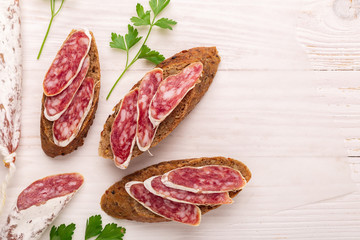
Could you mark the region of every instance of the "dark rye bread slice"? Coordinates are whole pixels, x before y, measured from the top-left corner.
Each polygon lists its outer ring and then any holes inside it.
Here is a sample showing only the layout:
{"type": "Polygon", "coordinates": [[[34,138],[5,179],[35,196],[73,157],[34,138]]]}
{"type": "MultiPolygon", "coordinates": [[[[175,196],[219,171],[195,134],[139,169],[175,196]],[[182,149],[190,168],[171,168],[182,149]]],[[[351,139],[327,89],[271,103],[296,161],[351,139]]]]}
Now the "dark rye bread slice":
{"type": "MultiPolygon", "coordinates": [[[[248,183],[251,177],[251,173],[247,166],[241,162],[234,159],[222,157],[215,157],[207,158],[196,158],[192,159],[168,161],[153,165],[138,171],[125,177],[120,181],[111,186],[104,194],[101,199],[101,208],[109,215],[118,218],[146,222],[159,222],[168,221],[168,220],[151,212],[144,207],[131,197],[128,194],[125,189],[125,184],[130,181],[144,181],[149,178],[156,175],[161,175],[176,168],[187,166],[198,167],[208,165],[219,165],[228,166],[240,171],[248,183]]],[[[214,206],[199,206],[201,210],[202,214],[219,207],[220,205],[214,206]]],[[[230,197],[233,198],[242,190],[229,192],[230,197]]]]}
{"type": "MultiPolygon", "coordinates": [[[[90,60],[90,64],[88,72],[86,77],[90,77],[94,79],[95,83],[94,95],[92,105],[90,110],[82,125],[80,130],[76,138],[65,147],[61,147],[56,145],[53,140],[52,126],[53,122],[46,119],[44,115],[44,108],[45,94],[42,99],[41,118],[40,122],[41,142],[42,148],[46,155],[51,157],[55,157],[59,155],[65,155],[72,152],[84,144],[84,139],[87,135],[87,133],[94,120],[99,98],[100,90],[100,68],[99,57],[97,47],[94,36],[92,32],[90,32],[92,37],[91,46],[89,52],[90,60]]],[[[69,35],[75,31],[73,29],[69,35]]]]}
{"type": "MultiPolygon", "coordinates": [[[[156,66],[163,69],[163,75],[164,79],[169,76],[179,73],[183,69],[190,64],[194,62],[202,62],[203,68],[202,76],[200,78],[200,82],[191,90],[187,94],[180,103],[174,110],[159,126],[151,146],[152,147],[156,146],[159,142],[168,136],[177,126],[194,108],[201,98],[206,92],[212,82],[217,70],[220,60],[216,47],[197,47],[177,53],[156,66]]],[[[118,112],[121,102],[121,100],[114,108],[114,112],[107,119],[104,125],[104,129],[101,133],[101,138],[98,151],[100,156],[109,159],[113,159],[113,155],[110,143],[110,135],[113,122],[118,112]]],[[[132,155],[132,158],[139,156],[142,153],[135,143],[132,155]]],[[[133,86],[133,89],[139,86],[141,81],[133,86]]]]}

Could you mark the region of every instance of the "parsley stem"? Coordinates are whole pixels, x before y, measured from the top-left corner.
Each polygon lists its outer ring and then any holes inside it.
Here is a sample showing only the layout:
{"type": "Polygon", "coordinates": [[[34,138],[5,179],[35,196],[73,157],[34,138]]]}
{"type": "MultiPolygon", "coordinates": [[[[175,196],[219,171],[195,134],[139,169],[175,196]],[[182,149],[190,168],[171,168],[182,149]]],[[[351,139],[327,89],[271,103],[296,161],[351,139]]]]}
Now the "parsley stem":
{"type": "Polygon", "coordinates": [[[52,23],[54,17],[51,17],[47,30],[47,31],[44,38],[40,49],[38,54],[37,59],[39,59],[41,55],[44,45],[49,33],[52,23]]]}
{"type": "Polygon", "coordinates": [[[135,63],[134,59],[129,65],[125,67],[125,68],[119,77],[116,81],[114,85],[112,87],[106,98],[106,100],[108,100],[115,87],[119,81],[123,76],[128,69],[135,63]]]}
{"type": "Polygon", "coordinates": [[[46,33],[44,38],[40,49],[38,54],[37,59],[39,59],[41,55],[43,48],[49,33],[54,17],[58,14],[62,7],[65,0],[62,0],[61,4],[58,10],[55,13],[55,0],[50,0],[51,17],[46,33]]]}

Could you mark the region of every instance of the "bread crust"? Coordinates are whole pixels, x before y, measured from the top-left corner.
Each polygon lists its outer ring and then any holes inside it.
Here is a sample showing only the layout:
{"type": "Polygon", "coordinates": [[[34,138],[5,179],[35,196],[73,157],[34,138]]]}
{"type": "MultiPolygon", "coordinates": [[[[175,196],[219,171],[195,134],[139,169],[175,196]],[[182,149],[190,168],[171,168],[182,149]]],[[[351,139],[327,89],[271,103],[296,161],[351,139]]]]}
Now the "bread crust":
{"type": "MultiPolygon", "coordinates": [[[[150,148],[155,146],[162,140],[168,136],[178,125],[194,108],[208,89],[217,71],[220,60],[216,47],[198,47],[182,51],[167,59],[155,67],[163,69],[163,75],[164,79],[167,77],[178,73],[190,64],[196,62],[202,62],[203,66],[203,72],[199,83],[191,90],[187,94],[184,98],[168,117],[160,124],[150,148]]],[[[109,159],[113,159],[113,155],[110,143],[110,135],[113,122],[118,112],[121,101],[114,107],[114,112],[108,117],[104,125],[104,129],[101,133],[101,138],[98,152],[101,157],[109,159]]],[[[133,149],[132,158],[136,157],[144,153],[135,145],[133,149]]],[[[140,85],[141,80],[136,84],[131,88],[133,89],[140,85]]]]}
{"type": "MultiPolygon", "coordinates": [[[[144,181],[150,177],[163,174],[174,169],[187,166],[198,167],[208,165],[219,165],[231,167],[237,170],[239,170],[248,183],[251,178],[251,173],[247,166],[241,162],[232,158],[218,157],[203,157],[201,158],[196,158],[190,159],[169,161],[150,166],[135,172],[125,177],[121,180],[110,187],[103,195],[100,202],[101,208],[109,215],[121,219],[125,219],[143,222],[163,222],[168,220],[155,214],[148,210],[131,197],[128,194],[125,189],[125,184],[130,181],[144,181]]],[[[203,206],[199,206],[202,214],[217,208],[222,205],[210,206],[203,206]]],[[[240,190],[229,192],[230,197],[233,198],[242,190],[240,190]]]]}
{"type": "MultiPolygon", "coordinates": [[[[53,122],[46,119],[44,115],[44,106],[45,96],[43,93],[41,112],[40,128],[41,140],[41,144],[42,148],[46,155],[51,157],[55,157],[59,155],[64,155],[68,154],[72,152],[84,144],[84,139],[87,135],[89,129],[93,122],[97,108],[99,99],[100,89],[100,77],[101,79],[99,57],[97,47],[93,33],[90,31],[91,37],[92,35],[91,46],[89,52],[90,60],[90,64],[88,72],[86,76],[93,78],[95,83],[94,96],[91,108],[87,116],[84,121],[78,134],[73,141],[63,148],[59,146],[54,143],[53,138],[52,128],[53,122]]],[[[77,30],[72,30],[69,36],[75,31],[77,30]]]]}

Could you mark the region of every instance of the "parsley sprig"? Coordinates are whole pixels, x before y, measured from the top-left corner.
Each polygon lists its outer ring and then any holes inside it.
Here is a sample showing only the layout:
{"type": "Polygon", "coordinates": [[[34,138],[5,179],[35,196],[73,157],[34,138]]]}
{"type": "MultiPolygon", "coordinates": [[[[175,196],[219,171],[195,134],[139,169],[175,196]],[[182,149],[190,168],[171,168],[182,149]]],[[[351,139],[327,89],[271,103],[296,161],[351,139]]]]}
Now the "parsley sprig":
{"type": "MultiPolygon", "coordinates": [[[[123,237],[126,232],[125,228],[118,226],[115,223],[107,224],[103,229],[101,215],[95,215],[87,219],[86,225],[85,236],[85,240],[96,237],[95,240],[123,240],[123,237]]],[[[63,224],[58,227],[53,226],[50,232],[50,240],[72,240],[72,236],[76,227],[74,223],[67,225],[63,224]]]]}
{"type": "Polygon", "coordinates": [[[140,48],[137,53],[131,61],[129,61],[129,50],[140,41],[143,37],[138,35],[138,30],[129,24],[128,27],[128,33],[123,36],[112,32],[111,37],[110,47],[115,48],[126,51],[126,62],[125,67],[123,71],[112,87],[106,98],[107,101],[112,92],[119,81],[123,76],[128,69],[139,59],[145,59],[155,64],[158,64],[163,61],[165,57],[157,51],[150,49],[146,44],[150,34],[154,26],[160,27],[160,28],[172,30],[172,26],[177,24],[177,22],[173,20],[166,18],[161,18],[157,20],[158,15],[165,9],[170,2],[170,0],[150,0],[149,3],[151,10],[145,11],[143,6],[139,2],[136,6],[136,10],[137,16],[131,17],[130,21],[132,22],[134,26],[149,26],[148,32],[140,48]]]}
{"type": "Polygon", "coordinates": [[[50,0],[51,17],[50,20],[47,30],[47,31],[44,38],[40,49],[38,54],[37,59],[39,59],[41,55],[43,48],[49,33],[53,20],[57,14],[58,14],[62,7],[65,0],[61,0],[61,4],[59,8],[55,12],[55,0],[50,0]]]}

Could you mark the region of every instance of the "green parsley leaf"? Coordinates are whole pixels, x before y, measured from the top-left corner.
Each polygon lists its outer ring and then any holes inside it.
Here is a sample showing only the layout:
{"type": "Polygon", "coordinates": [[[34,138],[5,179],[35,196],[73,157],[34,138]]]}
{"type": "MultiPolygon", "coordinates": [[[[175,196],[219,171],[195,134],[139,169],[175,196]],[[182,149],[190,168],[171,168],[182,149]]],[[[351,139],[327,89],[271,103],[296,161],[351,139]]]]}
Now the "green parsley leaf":
{"type": "Polygon", "coordinates": [[[129,24],[128,27],[128,32],[125,36],[125,38],[127,49],[128,50],[138,42],[142,37],[137,37],[138,35],[138,31],[134,27],[129,24]]]}
{"type": "Polygon", "coordinates": [[[136,10],[138,17],[133,17],[130,19],[132,23],[136,26],[150,25],[150,11],[148,11],[144,12],[144,7],[140,4],[138,3],[136,7],[136,10]]]}
{"type": "Polygon", "coordinates": [[[67,225],[63,224],[56,228],[57,227],[53,226],[50,232],[50,240],[72,240],[72,236],[76,227],[74,223],[67,225]]]}
{"type": "Polygon", "coordinates": [[[90,239],[88,238],[94,237],[100,234],[102,230],[102,220],[100,215],[94,215],[96,216],[92,216],[87,220],[86,224],[85,239],[85,240],[90,239]]]}
{"type": "Polygon", "coordinates": [[[176,25],[177,23],[177,22],[171,19],[166,18],[162,18],[158,20],[157,21],[154,25],[158,26],[164,29],[168,29],[172,30],[171,24],[172,25],[176,25]]]}
{"type": "Polygon", "coordinates": [[[126,50],[126,61],[124,69],[114,84],[111,88],[106,98],[107,101],[111,94],[120,80],[132,65],[139,59],[145,59],[154,63],[158,64],[165,59],[163,55],[156,51],[151,50],[150,48],[146,46],[146,43],[152,30],[154,26],[157,26],[164,29],[168,29],[172,30],[173,26],[177,24],[177,22],[171,19],[166,18],[162,18],[157,20],[157,15],[161,13],[166,7],[170,2],[170,0],[150,0],[149,4],[153,14],[151,14],[151,11],[145,11],[143,6],[139,2],[136,6],[136,10],[137,16],[130,19],[134,26],[149,26],[148,31],[141,46],[131,61],[129,57],[130,55],[129,49],[137,43],[143,37],[138,37],[138,31],[130,25],[128,27],[128,34],[126,34],[124,39],[121,35],[113,34],[112,38],[112,42],[110,44],[111,47],[126,50]]]}
{"type": "Polygon", "coordinates": [[[149,4],[155,15],[156,17],[170,2],[170,0],[150,0],[149,3],[149,4]]]}
{"type": "Polygon", "coordinates": [[[144,45],[143,45],[140,50],[139,58],[146,59],[156,64],[158,64],[164,60],[165,58],[164,56],[157,51],[153,50],[151,50],[148,46],[144,45]]]}
{"type": "Polygon", "coordinates": [[[122,240],[124,235],[126,231],[126,229],[122,227],[118,227],[117,224],[113,223],[111,224],[107,224],[103,230],[100,234],[96,239],[97,240],[122,240]]]}
{"type": "Polygon", "coordinates": [[[112,48],[116,48],[121,49],[126,51],[126,49],[127,49],[125,44],[124,37],[120,35],[115,34],[117,33],[112,33],[111,36],[112,42],[110,42],[110,47],[112,48]]]}

